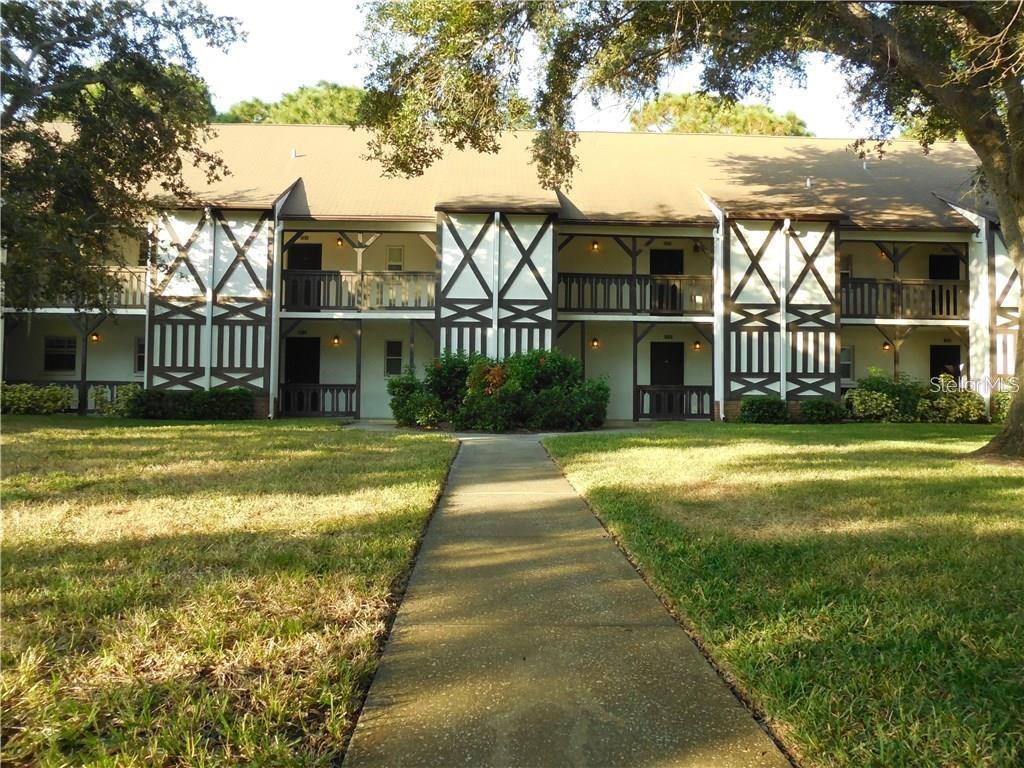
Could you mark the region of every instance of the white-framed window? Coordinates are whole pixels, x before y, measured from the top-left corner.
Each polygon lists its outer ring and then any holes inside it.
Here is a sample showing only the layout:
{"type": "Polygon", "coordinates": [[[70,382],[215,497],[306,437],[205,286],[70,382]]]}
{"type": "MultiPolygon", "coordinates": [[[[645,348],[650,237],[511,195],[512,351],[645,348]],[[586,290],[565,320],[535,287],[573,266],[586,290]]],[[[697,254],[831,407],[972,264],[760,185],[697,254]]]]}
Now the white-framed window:
{"type": "Polygon", "coordinates": [[[146,355],[145,337],[135,337],[134,342],[134,352],[133,369],[135,373],[139,374],[144,373],[145,369],[146,355]]]}
{"type": "Polygon", "coordinates": [[[839,371],[841,380],[854,380],[854,346],[841,346],[839,353],[839,371]]]}
{"type": "Polygon", "coordinates": [[[402,351],[403,345],[401,341],[386,341],[385,358],[385,376],[391,376],[400,375],[402,371],[403,356],[402,351]]]}
{"type": "Polygon", "coordinates": [[[77,339],[73,336],[45,336],[44,341],[44,356],[43,367],[46,372],[72,372],[76,370],[77,347],[77,339]]]}
{"type": "Polygon", "coordinates": [[[387,271],[404,271],[404,246],[388,246],[386,253],[386,267],[387,271]]]}

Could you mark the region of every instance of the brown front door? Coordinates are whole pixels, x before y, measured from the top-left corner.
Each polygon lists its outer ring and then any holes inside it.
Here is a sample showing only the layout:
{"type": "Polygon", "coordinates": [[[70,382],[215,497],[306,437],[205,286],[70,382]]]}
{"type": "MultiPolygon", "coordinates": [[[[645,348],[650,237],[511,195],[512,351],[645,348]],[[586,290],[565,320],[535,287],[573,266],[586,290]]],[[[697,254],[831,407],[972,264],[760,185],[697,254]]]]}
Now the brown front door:
{"type": "Polygon", "coordinates": [[[299,270],[322,270],[322,245],[318,243],[299,243],[289,246],[287,253],[287,268],[299,270]]]}
{"type": "Polygon", "coordinates": [[[681,386],[683,382],[684,342],[651,342],[650,347],[650,385],[655,386],[681,386]]]}
{"type": "Polygon", "coordinates": [[[957,345],[930,345],[930,378],[936,378],[942,374],[949,374],[955,379],[960,378],[961,348],[957,345]]]}
{"type": "Polygon", "coordinates": [[[320,337],[288,337],[285,342],[285,384],[319,384],[320,360],[320,337]]]}

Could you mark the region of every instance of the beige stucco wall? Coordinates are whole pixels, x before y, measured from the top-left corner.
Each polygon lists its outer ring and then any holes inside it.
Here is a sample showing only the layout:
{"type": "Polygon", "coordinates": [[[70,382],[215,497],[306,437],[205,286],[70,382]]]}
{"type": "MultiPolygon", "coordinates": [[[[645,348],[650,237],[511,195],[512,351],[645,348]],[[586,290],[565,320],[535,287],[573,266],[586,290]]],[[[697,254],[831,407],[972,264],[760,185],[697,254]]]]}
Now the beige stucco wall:
{"type": "MultiPolygon", "coordinates": [[[[591,321],[586,324],[585,348],[586,378],[607,378],[611,392],[607,418],[617,420],[633,419],[632,368],[632,330],[630,321],[606,322],[591,321]],[[596,337],[599,343],[597,348],[591,347],[590,341],[596,337]]],[[[654,327],[637,347],[637,384],[647,384],[650,380],[650,342],[655,341],[676,341],[685,343],[684,362],[684,384],[711,386],[712,380],[712,349],[701,334],[690,325],[665,323],[654,327]],[[701,351],[693,350],[693,341],[701,341],[701,351]]],[[[580,357],[580,334],[581,326],[577,324],[568,330],[558,339],[557,348],[564,353],[576,358],[580,357]]],[[[645,323],[640,323],[640,330],[647,327],[645,323]]]]}
{"type": "MultiPolygon", "coordinates": [[[[628,254],[611,236],[592,236],[580,235],[575,237],[558,253],[558,272],[612,274],[631,274],[631,262],[628,254]],[[590,248],[596,240],[599,249],[596,253],[590,248]]],[[[697,240],[686,238],[658,238],[638,237],[637,241],[638,249],[637,274],[649,274],[651,249],[684,249],[684,270],[686,275],[712,275],[713,241],[710,237],[697,240]]],[[[626,245],[630,245],[630,236],[621,238],[626,245]]]]}
{"type": "MultiPolygon", "coordinates": [[[[966,364],[968,360],[967,349],[958,339],[947,330],[940,328],[917,327],[904,342],[900,351],[900,371],[914,378],[926,381],[930,373],[930,345],[961,345],[961,362],[966,364]]],[[[879,367],[889,373],[893,372],[893,350],[886,351],[881,348],[885,340],[874,327],[848,325],[841,328],[841,346],[854,346],[855,379],[867,375],[869,367],[879,367]]],[[[891,339],[893,327],[884,328],[891,339]]]]}
{"type": "MultiPolygon", "coordinates": [[[[894,274],[893,265],[874,242],[842,241],[840,251],[844,264],[848,263],[852,278],[892,278],[894,274]]],[[[929,278],[929,255],[944,253],[942,245],[933,243],[915,243],[907,254],[900,260],[900,276],[904,278],[925,279],[929,278]]],[[[966,279],[966,267],[961,263],[960,272],[961,279],[966,279]]],[[[906,243],[898,243],[901,249],[906,247],[906,243]]],[[[888,241],[880,241],[888,247],[888,241]]]]}
{"type": "MultiPolygon", "coordinates": [[[[56,314],[42,314],[22,318],[14,329],[8,331],[5,341],[5,377],[9,380],[62,380],[79,381],[82,357],[81,340],[77,343],[76,368],[75,372],[47,372],[43,367],[45,336],[76,337],[80,335],[78,329],[69,322],[68,317],[56,314]]],[[[133,373],[135,338],[145,336],[145,318],[139,314],[106,319],[97,330],[101,340],[89,343],[87,367],[88,380],[133,381],[143,384],[143,374],[133,373]]]]}
{"type": "MultiPolygon", "coordinates": [[[[363,271],[382,271],[386,269],[387,251],[388,247],[400,246],[404,248],[404,271],[436,271],[436,259],[433,249],[419,234],[409,233],[384,233],[377,238],[370,247],[363,252],[363,271]]],[[[322,270],[356,271],[357,266],[357,258],[355,250],[346,242],[339,246],[337,242],[338,236],[337,232],[305,232],[295,243],[318,243],[322,245],[322,270]]],[[[295,232],[285,231],[284,242],[289,241],[295,232]]],[[[358,241],[357,233],[347,233],[350,239],[358,241]]],[[[287,253],[284,266],[288,267],[287,253]]],[[[368,233],[363,239],[369,239],[368,233]]]]}
{"type": "MultiPolygon", "coordinates": [[[[403,366],[408,365],[410,332],[409,321],[369,320],[363,322],[362,343],[362,391],[361,415],[365,418],[391,418],[385,370],[386,341],[402,341],[403,366]]],[[[354,384],[356,380],[356,321],[326,320],[311,320],[302,322],[290,332],[290,336],[320,337],[320,384],[354,384]],[[338,335],[343,343],[336,347],[332,344],[333,335],[338,335]]],[[[415,360],[417,372],[421,377],[425,366],[434,358],[434,341],[420,326],[415,328],[415,360]]],[[[286,364],[287,346],[282,342],[281,359],[281,375],[283,379],[286,364]]]]}

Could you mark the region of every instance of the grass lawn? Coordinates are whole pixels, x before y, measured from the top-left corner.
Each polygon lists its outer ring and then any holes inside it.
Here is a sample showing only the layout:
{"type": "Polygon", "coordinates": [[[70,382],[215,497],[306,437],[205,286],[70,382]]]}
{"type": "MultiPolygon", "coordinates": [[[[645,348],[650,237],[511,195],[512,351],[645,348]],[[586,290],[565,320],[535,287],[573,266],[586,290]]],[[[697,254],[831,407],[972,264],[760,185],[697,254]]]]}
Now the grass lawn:
{"type": "Polygon", "coordinates": [[[694,423],[662,426],[645,433],[566,436],[548,440],[548,449],[636,561],[702,639],[706,649],[805,766],[1016,766],[1024,763],[1024,465],[984,463],[961,456],[986,442],[996,428],[953,425],[897,425],[760,426],[694,423]]]}
{"type": "Polygon", "coordinates": [[[63,417],[12,417],[3,419],[3,557],[2,716],[4,765],[337,765],[353,714],[375,667],[377,646],[393,606],[392,585],[404,574],[456,446],[441,436],[349,432],[325,421],[251,422],[164,425],[63,417]]]}

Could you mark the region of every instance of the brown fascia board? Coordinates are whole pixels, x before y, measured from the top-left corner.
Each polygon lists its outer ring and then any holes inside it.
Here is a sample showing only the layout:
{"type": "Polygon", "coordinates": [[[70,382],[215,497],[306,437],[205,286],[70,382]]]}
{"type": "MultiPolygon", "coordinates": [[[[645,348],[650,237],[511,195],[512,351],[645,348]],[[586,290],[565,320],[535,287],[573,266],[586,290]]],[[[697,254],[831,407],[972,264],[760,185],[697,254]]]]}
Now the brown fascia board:
{"type": "Polygon", "coordinates": [[[557,203],[535,203],[513,204],[496,202],[492,203],[483,202],[479,203],[443,202],[435,205],[434,210],[438,212],[455,213],[491,213],[498,212],[514,214],[544,214],[557,213],[561,210],[557,203]]]}
{"type": "Polygon", "coordinates": [[[364,213],[357,214],[325,215],[299,214],[286,214],[279,217],[283,221],[321,221],[328,222],[349,220],[367,222],[379,221],[396,222],[435,222],[437,217],[415,216],[405,215],[401,216],[391,215],[368,215],[364,213]]]}
{"type": "Polygon", "coordinates": [[[572,218],[560,217],[559,222],[564,224],[575,225],[629,226],[672,227],[699,226],[715,226],[718,222],[713,216],[682,219],[615,218],[593,217],[576,217],[572,218]]]}
{"type": "Polygon", "coordinates": [[[969,223],[962,225],[924,226],[920,225],[914,226],[909,226],[905,224],[888,224],[862,225],[851,221],[840,224],[840,230],[853,231],[919,232],[923,231],[932,232],[978,232],[977,227],[969,223]]]}

